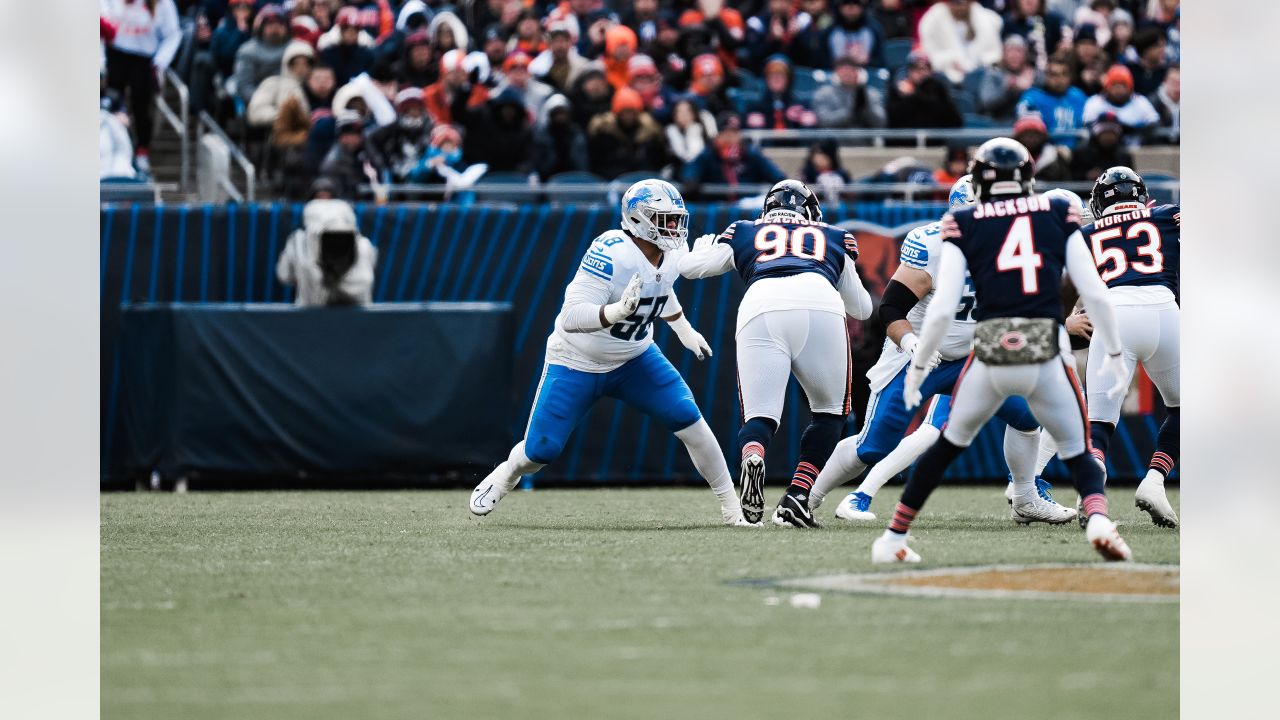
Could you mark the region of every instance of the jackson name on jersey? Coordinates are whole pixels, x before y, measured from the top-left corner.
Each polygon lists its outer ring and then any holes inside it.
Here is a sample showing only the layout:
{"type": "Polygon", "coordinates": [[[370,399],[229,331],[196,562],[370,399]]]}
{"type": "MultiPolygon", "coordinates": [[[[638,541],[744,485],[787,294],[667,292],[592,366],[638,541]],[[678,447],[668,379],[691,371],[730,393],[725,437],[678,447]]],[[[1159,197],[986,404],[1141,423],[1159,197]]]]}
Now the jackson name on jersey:
{"type": "Polygon", "coordinates": [[[639,273],[642,281],[641,299],[635,313],[613,326],[589,332],[567,332],[561,329],[559,320],[547,341],[546,361],[586,372],[601,373],[615,369],[644,352],[652,342],[652,324],[661,317],[671,317],[682,310],[673,290],[674,281],[680,276],[675,267],[680,255],[689,251],[684,247],[665,252],[658,268],[652,265],[632,240],[622,230],[610,230],[595,238],[584,255],[566,294],[566,304],[574,302],[573,294],[582,288],[600,292],[598,304],[617,302],[634,274],[639,273]]]}

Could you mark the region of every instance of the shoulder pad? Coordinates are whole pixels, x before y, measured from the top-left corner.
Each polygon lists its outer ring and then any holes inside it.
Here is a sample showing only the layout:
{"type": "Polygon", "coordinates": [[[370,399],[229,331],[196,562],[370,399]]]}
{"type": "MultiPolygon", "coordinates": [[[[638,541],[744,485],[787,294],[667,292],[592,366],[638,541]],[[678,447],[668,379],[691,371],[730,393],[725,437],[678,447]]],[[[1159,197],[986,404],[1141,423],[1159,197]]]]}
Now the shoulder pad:
{"type": "Polygon", "coordinates": [[[909,232],[902,244],[900,252],[900,263],[918,269],[926,269],[929,263],[931,252],[935,249],[936,241],[939,235],[939,223],[934,222],[924,226],[918,227],[909,232]]]}
{"type": "Polygon", "coordinates": [[[587,273],[605,280],[611,280],[615,273],[615,265],[625,264],[625,260],[619,257],[618,245],[627,241],[626,235],[618,230],[610,230],[594,239],[581,260],[580,269],[587,273]]]}

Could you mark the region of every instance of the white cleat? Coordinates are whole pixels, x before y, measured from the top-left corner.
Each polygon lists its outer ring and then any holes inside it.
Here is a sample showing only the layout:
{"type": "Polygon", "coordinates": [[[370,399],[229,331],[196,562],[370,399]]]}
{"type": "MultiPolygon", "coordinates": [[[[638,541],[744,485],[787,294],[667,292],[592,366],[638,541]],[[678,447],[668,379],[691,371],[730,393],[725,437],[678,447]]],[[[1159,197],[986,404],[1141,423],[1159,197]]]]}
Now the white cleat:
{"type": "Polygon", "coordinates": [[[724,525],[735,527],[761,527],[761,523],[750,523],[744,517],[740,506],[736,504],[733,506],[721,506],[722,521],[724,525]]]}
{"type": "Polygon", "coordinates": [[[1012,504],[1010,512],[1010,518],[1020,525],[1025,525],[1036,522],[1041,522],[1055,525],[1066,523],[1075,518],[1077,514],[1076,510],[1056,503],[1047,501],[1037,495],[1033,495],[1028,499],[1019,499],[1012,504]]]}
{"type": "Polygon", "coordinates": [[[1005,489],[1004,495],[1007,502],[1011,507],[1013,505],[1014,495],[1013,482],[1008,482],[1005,489]]]}
{"type": "Polygon", "coordinates": [[[872,497],[864,493],[856,492],[850,492],[838,505],[835,512],[837,518],[852,522],[872,521],[876,520],[876,515],[868,510],[872,497]]]}
{"type": "Polygon", "coordinates": [[[501,464],[473,489],[468,506],[471,513],[478,516],[484,516],[491,512],[502,498],[515,486],[514,482],[508,485],[500,480],[500,471],[505,463],[501,464]]]}
{"type": "Polygon", "coordinates": [[[1153,480],[1148,477],[1141,482],[1135,494],[1135,506],[1140,510],[1149,514],[1153,523],[1159,527],[1176,528],[1178,524],[1178,518],[1167,497],[1163,483],[1157,480],[1153,480]]]}
{"type": "Polygon", "coordinates": [[[892,535],[889,530],[873,541],[872,552],[872,562],[876,564],[901,563],[921,563],[921,556],[907,546],[905,540],[892,535]]]}
{"type": "Polygon", "coordinates": [[[1094,514],[1087,520],[1086,537],[1098,553],[1105,559],[1109,561],[1132,561],[1132,553],[1127,544],[1119,534],[1115,524],[1110,518],[1100,514],[1094,514]]]}

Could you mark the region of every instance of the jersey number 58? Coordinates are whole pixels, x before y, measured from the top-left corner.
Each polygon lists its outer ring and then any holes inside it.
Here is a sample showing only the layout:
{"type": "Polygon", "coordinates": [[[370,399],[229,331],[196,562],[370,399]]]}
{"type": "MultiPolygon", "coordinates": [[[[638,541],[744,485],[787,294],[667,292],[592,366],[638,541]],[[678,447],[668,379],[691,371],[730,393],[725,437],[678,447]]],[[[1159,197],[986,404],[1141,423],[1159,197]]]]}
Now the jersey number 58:
{"type": "Polygon", "coordinates": [[[666,296],[651,298],[641,298],[636,311],[622,321],[610,327],[610,334],[621,340],[643,340],[647,337],[650,327],[658,318],[667,300],[666,296]]]}

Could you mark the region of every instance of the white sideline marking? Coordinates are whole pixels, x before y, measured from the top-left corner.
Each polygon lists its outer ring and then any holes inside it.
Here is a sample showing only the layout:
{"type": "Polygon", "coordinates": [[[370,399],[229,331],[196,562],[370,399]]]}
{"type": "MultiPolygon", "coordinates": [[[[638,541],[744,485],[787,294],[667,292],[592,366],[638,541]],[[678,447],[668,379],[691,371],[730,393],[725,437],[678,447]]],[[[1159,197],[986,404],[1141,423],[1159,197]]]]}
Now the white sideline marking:
{"type": "Polygon", "coordinates": [[[1177,565],[1118,563],[1113,564],[1087,563],[1076,564],[1062,563],[1056,564],[993,565],[868,573],[848,573],[775,580],[769,584],[781,588],[914,597],[1039,600],[1081,600],[1103,602],[1155,603],[1179,603],[1179,595],[1074,592],[1064,591],[988,589],[904,585],[890,582],[899,579],[960,576],[993,571],[1013,572],[1036,569],[1091,569],[1143,573],[1166,573],[1172,570],[1180,576],[1177,565]]]}

